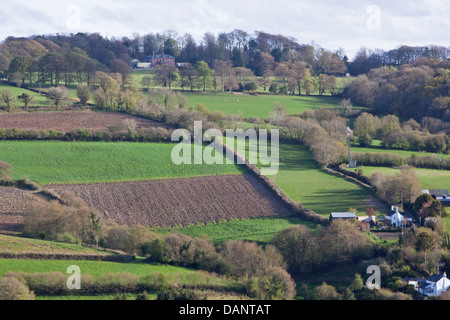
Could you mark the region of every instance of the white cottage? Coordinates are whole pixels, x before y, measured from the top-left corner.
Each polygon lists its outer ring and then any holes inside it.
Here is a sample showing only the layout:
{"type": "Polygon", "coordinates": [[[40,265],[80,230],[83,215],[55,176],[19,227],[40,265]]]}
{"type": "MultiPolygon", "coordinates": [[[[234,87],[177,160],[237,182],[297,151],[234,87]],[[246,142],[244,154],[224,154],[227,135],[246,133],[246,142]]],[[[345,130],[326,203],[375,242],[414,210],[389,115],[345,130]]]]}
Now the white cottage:
{"type": "Polygon", "coordinates": [[[397,228],[404,225],[405,219],[403,215],[401,213],[400,215],[399,208],[397,207],[392,207],[391,209],[391,213],[386,216],[386,220],[387,219],[391,221],[391,225],[397,228]]]}
{"type": "Polygon", "coordinates": [[[446,274],[445,272],[442,274],[436,274],[429,277],[429,278],[422,282],[418,288],[418,292],[424,295],[429,296],[437,296],[446,291],[450,286],[450,279],[446,278],[446,274]]]}

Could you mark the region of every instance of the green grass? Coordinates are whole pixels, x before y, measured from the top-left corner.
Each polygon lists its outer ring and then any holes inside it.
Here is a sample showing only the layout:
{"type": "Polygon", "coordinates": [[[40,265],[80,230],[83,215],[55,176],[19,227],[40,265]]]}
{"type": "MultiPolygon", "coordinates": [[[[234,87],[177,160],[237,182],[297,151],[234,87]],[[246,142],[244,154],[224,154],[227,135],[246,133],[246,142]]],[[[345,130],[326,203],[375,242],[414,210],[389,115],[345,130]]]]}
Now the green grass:
{"type": "MultiPolygon", "coordinates": [[[[380,214],[386,213],[381,211],[376,207],[369,200],[372,193],[368,190],[343,178],[326,173],[321,168],[313,158],[311,153],[306,146],[293,144],[281,143],[279,152],[280,160],[279,169],[277,173],[269,177],[280,186],[283,190],[292,200],[300,202],[307,208],[312,210],[320,214],[328,216],[332,212],[345,212],[352,208],[357,209],[357,215],[365,215],[365,212],[368,207],[374,207],[375,211],[380,214]]],[[[246,157],[250,156],[247,145],[246,157]]],[[[258,163],[258,167],[264,167],[258,163]]]]}
{"type": "MultiPolygon", "coordinates": [[[[48,101],[47,101],[46,97],[43,96],[36,93],[32,91],[21,88],[0,83],[0,91],[3,90],[9,90],[16,98],[24,93],[25,93],[29,94],[33,96],[33,100],[29,103],[29,106],[44,106],[48,105],[48,101]]],[[[20,99],[16,99],[16,102],[12,105],[22,107],[25,105],[24,104],[20,99]]],[[[6,105],[5,103],[1,102],[0,103],[0,107],[5,107],[6,105]]]]}
{"type": "Polygon", "coordinates": [[[244,172],[242,166],[230,165],[191,165],[187,164],[175,165],[171,159],[171,153],[175,144],[153,143],[138,143],[116,142],[111,143],[99,142],[68,142],[46,141],[0,141],[0,160],[11,164],[14,168],[14,177],[18,179],[27,176],[32,180],[40,184],[83,183],[92,183],[126,181],[137,181],[228,174],[239,174],[244,172]]]}
{"type": "Polygon", "coordinates": [[[68,254],[91,255],[110,255],[114,253],[112,251],[104,250],[82,245],[59,242],[47,241],[35,239],[25,238],[17,236],[0,235],[0,252],[2,253],[6,252],[17,253],[30,253],[53,254],[68,254]]]}
{"type": "Polygon", "coordinates": [[[125,272],[131,273],[141,277],[145,276],[151,273],[163,273],[169,277],[179,273],[187,274],[188,273],[194,273],[197,271],[179,267],[166,265],[150,264],[142,262],[126,263],[121,263],[102,261],[74,260],[40,260],[8,259],[0,259],[0,277],[10,271],[29,273],[33,273],[60,272],[67,275],[67,268],[72,265],[75,265],[79,267],[82,274],[87,274],[96,278],[103,274],[125,272]]]}
{"type": "MultiPolygon", "coordinates": [[[[417,177],[421,183],[423,189],[450,189],[450,171],[448,170],[425,169],[419,168],[415,168],[414,170],[417,177]]],[[[389,168],[385,167],[377,167],[365,166],[362,167],[364,175],[368,177],[377,172],[387,175],[394,175],[400,172],[400,169],[389,168]]]]}
{"type": "Polygon", "coordinates": [[[300,114],[308,110],[323,108],[337,108],[341,99],[329,96],[303,96],[281,95],[262,95],[254,96],[246,94],[238,95],[227,93],[195,93],[185,92],[184,94],[187,98],[190,106],[194,107],[199,103],[204,105],[211,111],[220,111],[224,114],[236,114],[241,111],[244,117],[268,118],[273,109],[274,102],[281,102],[286,108],[288,114],[300,114]]]}
{"type": "Polygon", "coordinates": [[[312,229],[316,228],[315,224],[307,222],[299,218],[293,217],[269,217],[267,218],[248,219],[238,220],[238,219],[226,222],[212,223],[205,225],[188,226],[183,228],[154,230],[162,233],[171,232],[179,232],[194,238],[198,238],[200,237],[208,239],[217,245],[229,240],[241,240],[259,242],[257,243],[264,244],[269,243],[277,232],[285,229],[293,225],[300,224],[306,225],[312,229]]]}
{"type": "Polygon", "coordinates": [[[306,207],[320,214],[328,215],[332,212],[344,212],[348,211],[350,207],[358,210],[358,214],[364,215],[368,206],[366,202],[370,194],[370,192],[362,187],[346,180],[343,178],[328,174],[322,170],[312,157],[311,152],[304,146],[289,144],[281,144],[280,149],[280,158],[285,160],[280,165],[279,171],[276,175],[271,177],[283,190],[283,191],[295,201],[300,201],[306,207]]]}
{"type": "MultiPolygon", "coordinates": [[[[406,157],[413,155],[413,154],[419,156],[430,156],[434,155],[434,156],[438,157],[438,154],[434,153],[422,152],[406,150],[382,149],[384,148],[378,147],[365,148],[359,147],[353,147],[352,145],[351,150],[352,152],[373,153],[388,153],[397,154],[406,157]]],[[[450,157],[450,155],[445,154],[441,154],[442,158],[445,159],[449,157],[450,157]]]]}

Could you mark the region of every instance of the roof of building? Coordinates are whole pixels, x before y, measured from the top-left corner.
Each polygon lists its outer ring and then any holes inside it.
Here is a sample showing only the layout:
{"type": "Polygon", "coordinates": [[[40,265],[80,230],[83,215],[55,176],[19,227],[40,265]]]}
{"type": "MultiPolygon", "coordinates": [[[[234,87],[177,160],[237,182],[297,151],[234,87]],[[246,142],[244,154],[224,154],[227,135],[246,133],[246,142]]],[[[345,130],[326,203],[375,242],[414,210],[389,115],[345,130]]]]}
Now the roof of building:
{"type": "Polygon", "coordinates": [[[431,275],[428,279],[427,277],[427,281],[436,283],[437,282],[443,278],[446,277],[446,274],[435,274],[431,275]]]}
{"type": "Polygon", "coordinates": [[[403,217],[403,215],[399,212],[399,208],[397,207],[396,206],[394,210],[390,210],[392,211],[386,215],[389,217],[391,217],[397,214],[399,217],[403,217]]]}
{"type": "Polygon", "coordinates": [[[434,196],[438,197],[442,197],[447,196],[447,198],[450,194],[448,189],[428,189],[426,190],[422,190],[422,192],[427,193],[434,196]]]}
{"type": "Polygon", "coordinates": [[[332,212],[331,215],[332,218],[356,218],[356,214],[353,212],[332,212]]]}
{"type": "Polygon", "coordinates": [[[146,59],[155,58],[163,58],[174,59],[174,57],[170,55],[166,54],[152,54],[154,55],[150,55],[146,57],[146,59]]]}

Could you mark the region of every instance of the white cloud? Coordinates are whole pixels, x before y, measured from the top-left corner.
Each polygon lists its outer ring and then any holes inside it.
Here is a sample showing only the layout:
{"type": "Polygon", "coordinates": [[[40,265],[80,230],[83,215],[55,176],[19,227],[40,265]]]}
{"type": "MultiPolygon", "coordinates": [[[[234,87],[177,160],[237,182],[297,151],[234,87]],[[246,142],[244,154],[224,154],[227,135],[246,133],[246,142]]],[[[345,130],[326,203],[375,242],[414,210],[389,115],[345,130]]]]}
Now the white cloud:
{"type": "Polygon", "coordinates": [[[434,0],[406,0],[402,1],[382,0],[344,0],[340,1],[324,0],[307,1],[291,0],[265,0],[255,1],[229,0],[193,0],[189,1],[181,0],[150,1],[140,0],[133,1],[121,0],[72,0],[50,1],[13,0],[2,4],[0,11],[0,40],[10,36],[29,36],[35,34],[88,32],[97,32],[106,36],[131,36],[135,33],[143,34],[173,30],[180,34],[191,33],[199,42],[205,32],[228,32],[238,28],[248,32],[263,31],[293,37],[303,44],[313,41],[325,48],[334,49],[343,48],[351,57],[360,47],[390,49],[403,44],[415,45],[436,44],[449,46],[447,32],[450,28],[449,15],[450,6],[448,1],[434,0]],[[380,8],[381,25],[379,29],[368,29],[367,24],[368,15],[367,6],[376,5],[380,8]],[[79,29],[69,29],[67,23],[74,16],[66,10],[72,5],[80,7],[79,29]]]}

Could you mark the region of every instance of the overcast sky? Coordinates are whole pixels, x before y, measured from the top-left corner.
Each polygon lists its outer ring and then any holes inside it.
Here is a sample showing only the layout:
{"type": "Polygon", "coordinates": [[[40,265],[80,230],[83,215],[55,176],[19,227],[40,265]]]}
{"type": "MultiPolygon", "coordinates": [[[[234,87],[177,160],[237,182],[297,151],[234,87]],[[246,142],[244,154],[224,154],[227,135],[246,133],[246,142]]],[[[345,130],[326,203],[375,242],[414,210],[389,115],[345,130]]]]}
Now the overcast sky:
{"type": "Polygon", "coordinates": [[[232,0],[107,0],[62,0],[58,1],[40,0],[7,0],[0,3],[0,41],[9,36],[28,36],[42,34],[96,32],[109,37],[131,36],[135,33],[143,34],[161,32],[172,30],[181,35],[191,33],[199,43],[205,32],[217,33],[241,29],[253,34],[256,30],[293,37],[300,43],[315,43],[326,49],[335,50],[342,48],[351,59],[360,47],[386,49],[392,49],[402,45],[424,45],[435,44],[450,47],[449,35],[450,27],[450,0],[315,0],[311,1],[297,0],[260,0],[256,1],[232,0]]]}

